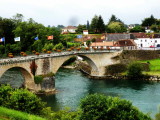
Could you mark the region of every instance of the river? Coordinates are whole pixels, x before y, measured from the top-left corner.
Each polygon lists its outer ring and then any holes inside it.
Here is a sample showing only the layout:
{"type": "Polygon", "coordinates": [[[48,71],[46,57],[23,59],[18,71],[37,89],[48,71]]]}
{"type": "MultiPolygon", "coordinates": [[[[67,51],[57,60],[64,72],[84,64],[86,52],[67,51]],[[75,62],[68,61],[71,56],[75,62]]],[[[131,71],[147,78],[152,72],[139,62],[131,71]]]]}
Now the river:
{"type": "Polygon", "coordinates": [[[160,82],[139,81],[133,80],[95,80],[87,78],[85,75],[80,72],[76,70],[70,69],[66,69],[62,68],[64,69],[60,69],[56,75],[56,88],[58,92],[57,94],[51,95],[42,95],[41,97],[43,101],[47,102],[48,107],[49,106],[53,108],[52,109],[56,111],[61,109],[65,107],[70,107],[71,109],[75,109],[79,106],[80,100],[84,97],[89,94],[96,93],[101,93],[106,95],[107,96],[117,96],[123,99],[124,99],[128,100],[132,102],[134,106],[138,107],[139,109],[145,113],[151,113],[152,118],[159,110],[158,107],[160,103],[160,82]]]}
{"type": "MultiPolygon", "coordinates": [[[[151,113],[152,118],[158,111],[158,107],[160,103],[160,82],[143,81],[129,80],[96,80],[90,79],[79,71],[72,69],[67,69],[61,68],[57,73],[55,77],[56,78],[55,82],[56,88],[58,92],[56,94],[50,95],[40,95],[43,101],[47,102],[47,106],[49,106],[53,108],[51,109],[57,111],[64,108],[65,107],[69,107],[74,110],[79,106],[80,100],[86,96],[86,95],[94,93],[101,93],[106,95],[107,96],[117,96],[123,99],[130,100],[133,104],[135,106],[145,113],[151,113]]],[[[1,83],[5,83],[6,81],[11,84],[15,87],[20,87],[24,80],[20,71],[15,69],[11,69],[4,74],[0,80],[1,83]]]]}

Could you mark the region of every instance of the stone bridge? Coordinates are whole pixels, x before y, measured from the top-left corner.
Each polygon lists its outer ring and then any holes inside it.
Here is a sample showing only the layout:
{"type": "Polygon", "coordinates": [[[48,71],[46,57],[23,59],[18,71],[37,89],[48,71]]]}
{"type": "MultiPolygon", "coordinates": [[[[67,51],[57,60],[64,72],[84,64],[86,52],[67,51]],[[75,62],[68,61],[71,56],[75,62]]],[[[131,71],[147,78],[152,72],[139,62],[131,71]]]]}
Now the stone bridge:
{"type": "MultiPolygon", "coordinates": [[[[95,50],[97,51],[79,51],[55,53],[48,54],[44,54],[37,56],[35,55],[23,57],[19,57],[4,59],[0,59],[0,77],[8,70],[12,68],[19,68],[25,80],[24,85],[27,88],[34,91],[44,90],[47,91],[53,91],[54,89],[54,85],[51,87],[46,88],[42,88],[42,86],[38,84],[35,84],[34,80],[34,76],[42,75],[46,75],[52,73],[56,74],[56,73],[63,63],[69,59],[74,56],[79,56],[83,58],[91,67],[92,68],[91,72],[91,76],[103,76],[105,72],[105,66],[118,62],[112,59],[115,55],[116,56],[122,52],[123,51],[119,51],[111,50],[110,51],[106,50],[101,51],[95,50]]],[[[52,78],[53,80],[53,75],[52,78]]]]}

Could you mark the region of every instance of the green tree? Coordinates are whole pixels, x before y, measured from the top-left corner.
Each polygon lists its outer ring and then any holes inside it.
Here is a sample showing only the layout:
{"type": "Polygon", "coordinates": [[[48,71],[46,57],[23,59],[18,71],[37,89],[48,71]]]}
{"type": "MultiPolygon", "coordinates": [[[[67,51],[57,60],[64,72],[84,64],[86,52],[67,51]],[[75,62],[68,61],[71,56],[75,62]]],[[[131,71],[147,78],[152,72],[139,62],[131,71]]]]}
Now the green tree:
{"type": "Polygon", "coordinates": [[[122,33],[127,31],[126,27],[124,26],[125,25],[120,22],[111,22],[107,27],[107,29],[106,29],[108,33],[122,33]]]}
{"type": "Polygon", "coordinates": [[[46,43],[43,48],[44,49],[48,50],[52,50],[54,47],[53,43],[46,43]]]}
{"type": "Polygon", "coordinates": [[[142,22],[142,26],[150,26],[154,24],[156,24],[156,20],[152,14],[149,18],[145,18],[142,22]]]}
{"type": "Polygon", "coordinates": [[[136,62],[133,62],[135,63],[131,63],[128,67],[128,69],[127,76],[128,76],[132,78],[140,78],[142,75],[142,70],[143,68],[141,64],[136,62]]]}
{"type": "Polygon", "coordinates": [[[19,23],[19,24],[14,31],[14,32],[16,36],[20,36],[21,38],[21,42],[20,40],[21,44],[21,47],[22,51],[27,51],[27,50],[31,51],[31,46],[34,42],[34,38],[36,35],[36,31],[35,33],[36,29],[36,25],[35,23],[27,22],[23,22],[19,23]]]}
{"type": "Polygon", "coordinates": [[[32,45],[32,50],[39,51],[37,52],[41,52],[43,47],[41,40],[36,40],[32,45]]]}
{"type": "Polygon", "coordinates": [[[121,99],[116,97],[107,97],[103,95],[97,94],[93,94],[88,96],[83,99],[82,100],[80,106],[82,110],[82,111],[81,115],[80,120],[151,120],[151,119],[148,115],[144,114],[137,109],[137,108],[132,105],[132,103],[126,100],[121,99]]]}
{"type": "Polygon", "coordinates": [[[83,30],[86,30],[86,25],[82,25],[80,23],[77,27],[76,33],[80,34],[83,33],[83,30]]]}
{"type": "Polygon", "coordinates": [[[0,45],[0,56],[4,54],[5,52],[5,46],[4,45],[0,45]]]}
{"type": "Polygon", "coordinates": [[[114,15],[112,15],[108,23],[108,25],[112,22],[119,22],[125,24],[123,22],[114,15]]]}
{"type": "Polygon", "coordinates": [[[90,25],[88,19],[87,21],[87,25],[86,26],[87,30],[90,30],[90,25]]]}
{"type": "Polygon", "coordinates": [[[91,44],[91,42],[92,41],[88,40],[87,39],[86,44],[89,48],[91,44]]]}
{"type": "Polygon", "coordinates": [[[10,50],[12,53],[19,54],[21,50],[21,48],[20,43],[15,43],[17,44],[11,44],[10,46],[10,50]]]}
{"type": "Polygon", "coordinates": [[[143,27],[139,26],[135,26],[134,28],[130,29],[130,32],[134,32],[132,33],[137,32],[145,32],[145,29],[143,27]]]}
{"type": "Polygon", "coordinates": [[[104,33],[105,31],[105,25],[102,17],[100,16],[99,16],[97,24],[98,33],[104,33]]]}
{"type": "Polygon", "coordinates": [[[150,26],[151,30],[153,30],[155,32],[159,32],[160,30],[160,25],[157,25],[153,24],[152,26],[151,24],[151,28],[150,26]]]}
{"type": "Polygon", "coordinates": [[[61,43],[57,44],[54,46],[54,49],[60,49],[60,50],[64,48],[63,44],[61,43]]]}
{"type": "Polygon", "coordinates": [[[92,32],[97,33],[97,29],[98,17],[96,14],[92,19],[91,23],[90,28],[92,32]]]}
{"type": "Polygon", "coordinates": [[[15,28],[15,24],[13,20],[11,19],[3,18],[1,19],[0,20],[0,38],[5,37],[5,44],[13,44],[14,42],[14,35],[13,31],[15,28]]]}

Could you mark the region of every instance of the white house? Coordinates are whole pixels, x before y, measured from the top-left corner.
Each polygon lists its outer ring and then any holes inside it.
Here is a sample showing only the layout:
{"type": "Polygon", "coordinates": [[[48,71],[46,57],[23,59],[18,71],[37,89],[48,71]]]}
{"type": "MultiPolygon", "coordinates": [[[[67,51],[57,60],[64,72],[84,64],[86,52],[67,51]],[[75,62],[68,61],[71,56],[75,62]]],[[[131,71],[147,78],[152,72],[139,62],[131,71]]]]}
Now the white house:
{"type": "Polygon", "coordinates": [[[83,30],[83,34],[86,35],[88,35],[88,30],[83,30]]]}
{"type": "Polygon", "coordinates": [[[68,26],[62,29],[62,34],[67,33],[76,33],[76,31],[77,27],[72,26],[68,26]]]}
{"type": "Polygon", "coordinates": [[[160,34],[152,34],[148,35],[144,33],[133,33],[136,38],[135,40],[134,40],[137,45],[137,49],[152,50],[160,49],[160,34]]]}

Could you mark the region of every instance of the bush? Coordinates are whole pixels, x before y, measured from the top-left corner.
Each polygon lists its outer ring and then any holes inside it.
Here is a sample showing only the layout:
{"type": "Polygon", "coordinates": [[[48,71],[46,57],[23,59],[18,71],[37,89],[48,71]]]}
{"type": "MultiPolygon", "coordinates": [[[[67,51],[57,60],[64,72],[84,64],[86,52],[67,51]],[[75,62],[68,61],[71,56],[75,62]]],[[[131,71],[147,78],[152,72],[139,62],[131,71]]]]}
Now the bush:
{"type": "Polygon", "coordinates": [[[29,113],[36,114],[40,115],[42,110],[45,106],[45,103],[41,101],[41,99],[39,98],[34,94],[25,89],[18,89],[14,91],[13,91],[11,96],[10,99],[10,103],[9,101],[10,105],[8,107],[13,109],[29,113]]]}
{"type": "Polygon", "coordinates": [[[138,78],[142,77],[142,70],[143,68],[141,64],[136,62],[129,64],[128,69],[127,76],[133,78],[138,78]]]}
{"type": "Polygon", "coordinates": [[[119,98],[115,97],[107,97],[103,95],[95,94],[91,95],[90,95],[83,99],[82,99],[80,107],[81,107],[82,111],[81,116],[80,114],[80,119],[83,120],[151,120],[151,118],[147,115],[146,115],[139,111],[136,107],[132,106],[132,103],[126,100],[123,100],[119,98]]]}
{"type": "Polygon", "coordinates": [[[142,63],[141,62],[142,66],[143,71],[150,71],[150,65],[147,61],[147,63],[142,63]]]}
{"type": "Polygon", "coordinates": [[[43,79],[43,77],[41,76],[34,76],[34,80],[35,84],[39,84],[42,83],[43,79]]]}
{"type": "Polygon", "coordinates": [[[116,75],[120,73],[124,72],[128,69],[127,68],[125,64],[122,64],[118,63],[120,64],[115,64],[107,66],[106,67],[106,74],[115,75],[116,75]]]}
{"type": "Polygon", "coordinates": [[[5,86],[6,85],[2,85],[0,88],[0,105],[5,107],[21,111],[34,114],[39,114],[37,115],[43,114],[42,111],[45,107],[45,103],[40,100],[42,99],[40,99],[34,94],[25,89],[16,89],[16,90],[11,88],[9,85],[5,86]]]}
{"type": "Polygon", "coordinates": [[[3,106],[7,106],[8,104],[8,102],[10,98],[11,94],[13,90],[9,85],[1,85],[0,88],[0,106],[3,105],[3,106]]]}

